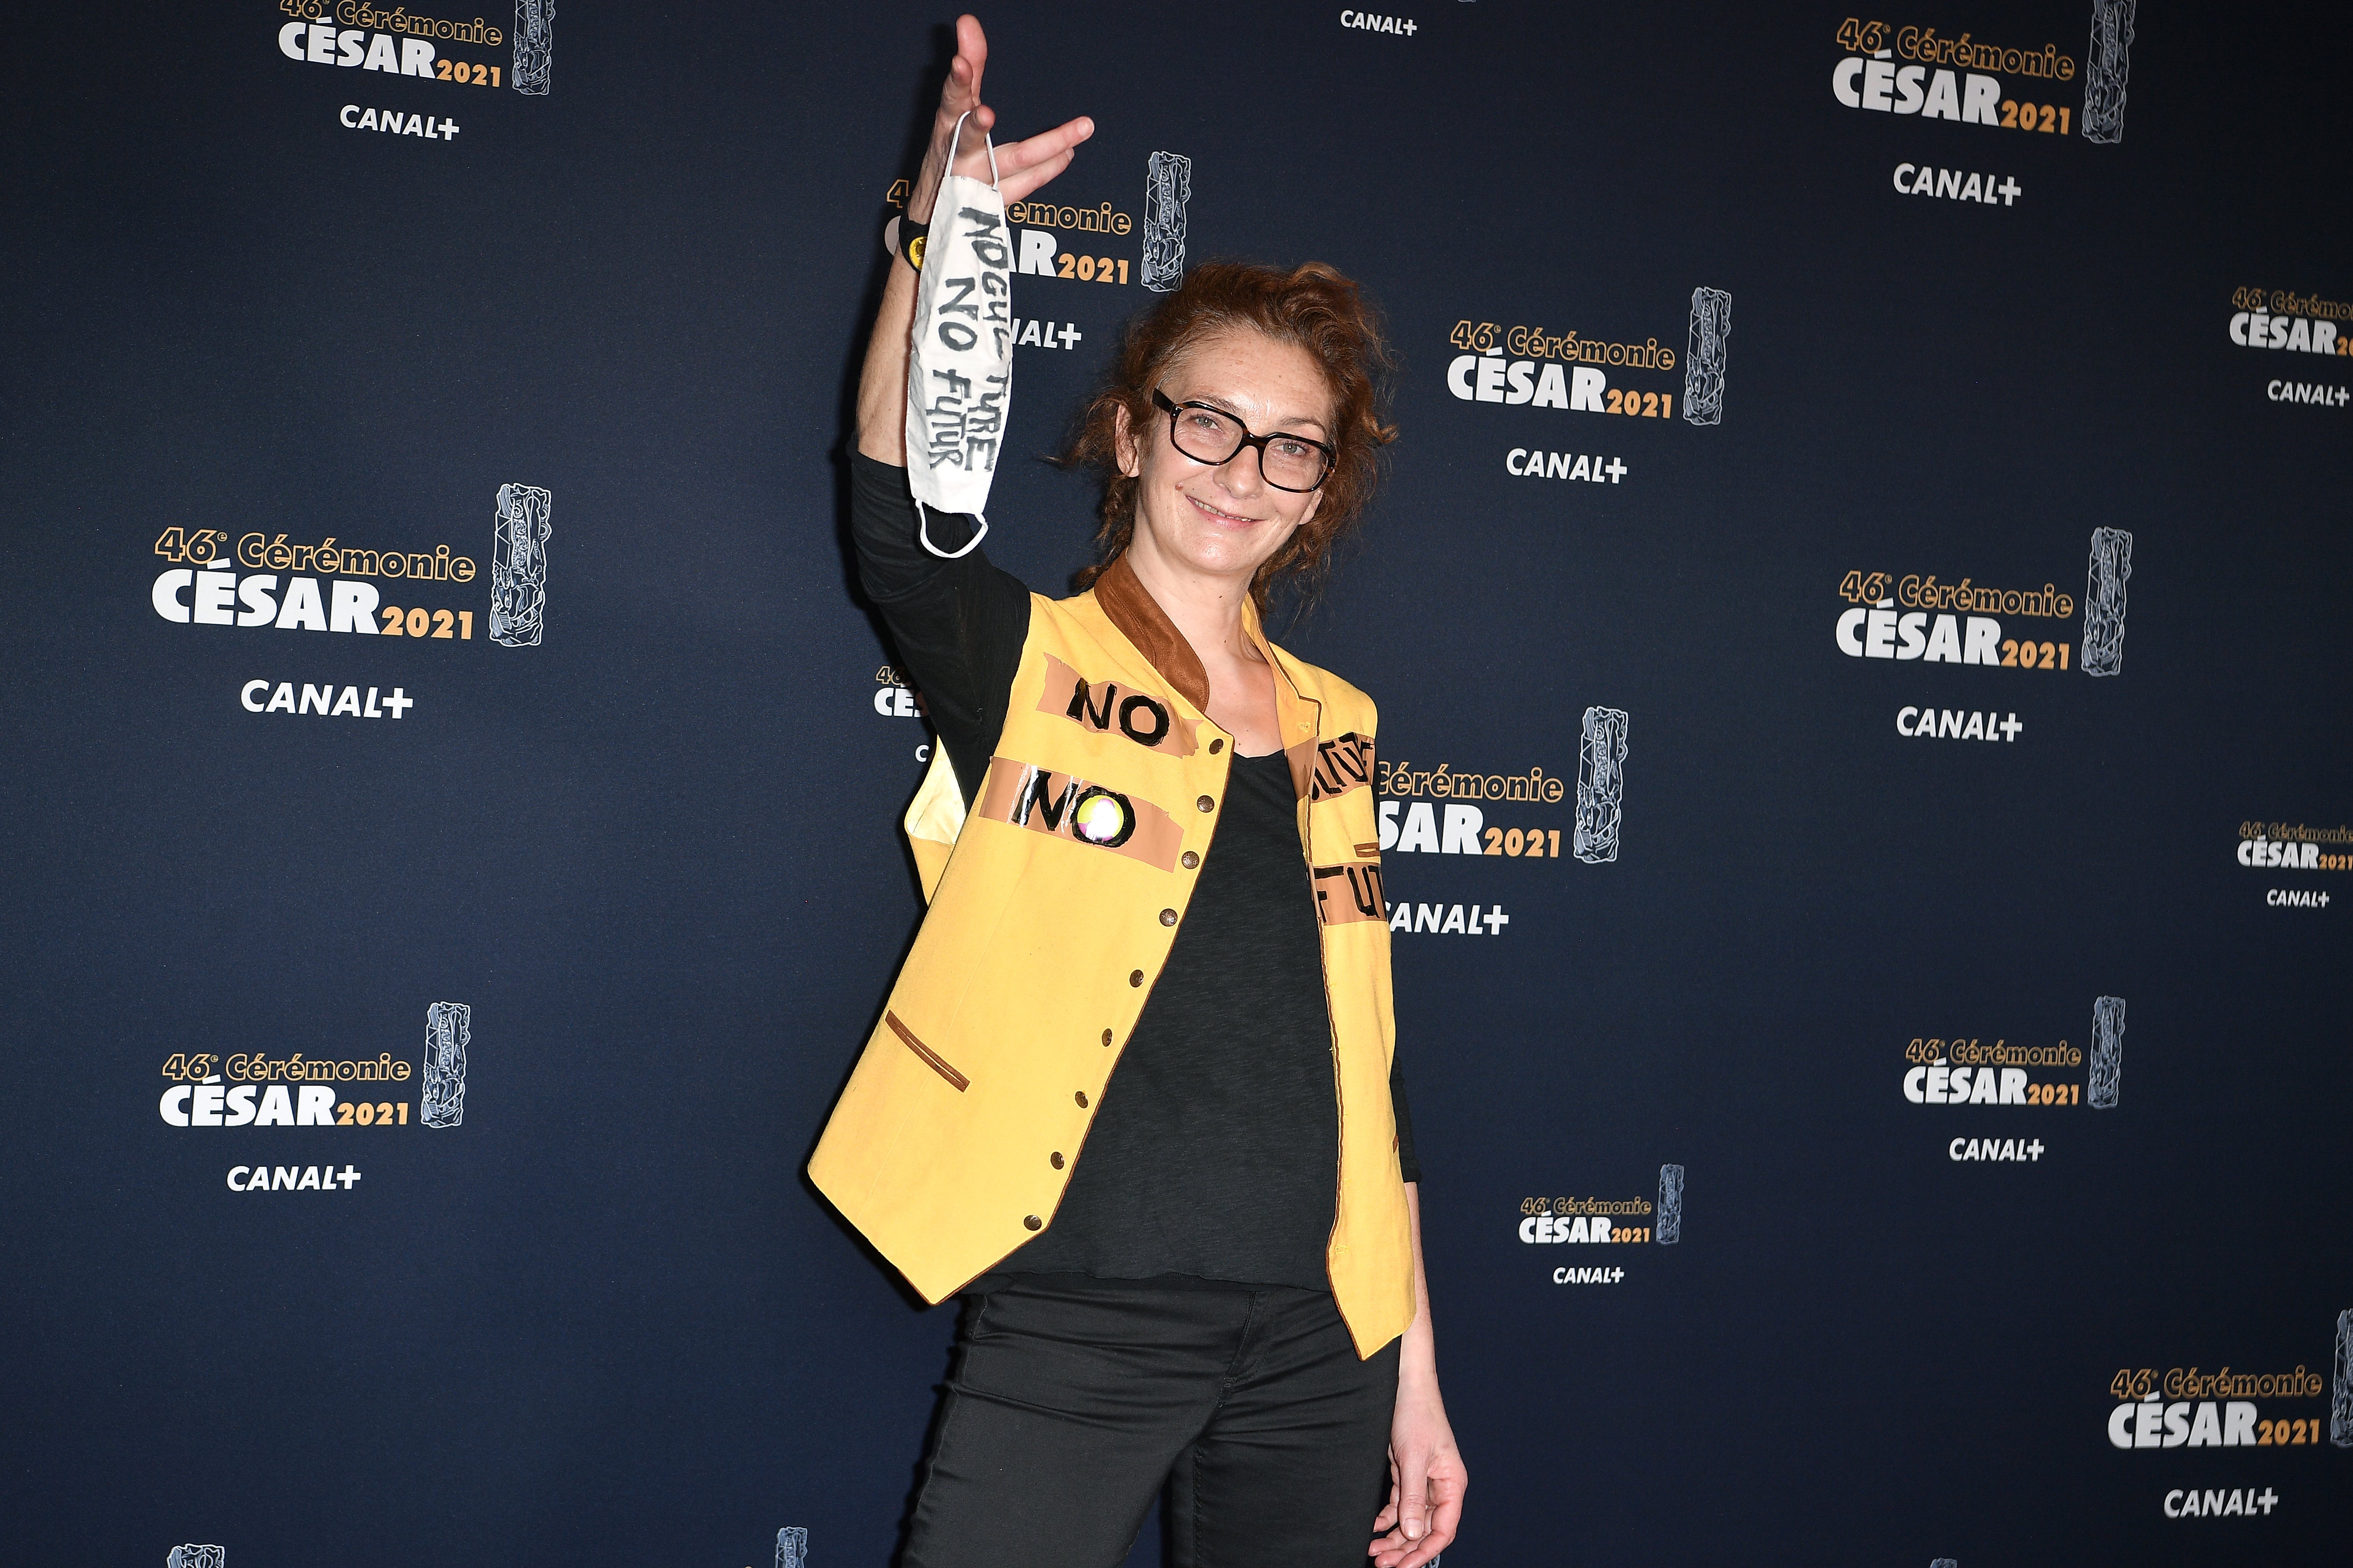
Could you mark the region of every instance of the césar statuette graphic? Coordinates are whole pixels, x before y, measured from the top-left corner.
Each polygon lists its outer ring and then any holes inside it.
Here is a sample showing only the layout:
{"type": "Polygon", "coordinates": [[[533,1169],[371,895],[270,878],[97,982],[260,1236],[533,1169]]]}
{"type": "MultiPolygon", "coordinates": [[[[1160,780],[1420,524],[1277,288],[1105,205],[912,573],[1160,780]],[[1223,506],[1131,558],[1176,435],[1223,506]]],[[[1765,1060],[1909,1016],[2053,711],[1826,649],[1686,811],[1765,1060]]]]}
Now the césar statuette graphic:
{"type": "Polygon", "coordinates": [[[514,90],[528,95],[546,95],[551,89],[553,0],[517,0],[511,76],[514,90]]]}
{"type": "Polygon", "coordinates": [[[1731,293],[1702,286],[1693,290],[1686,355],[1683,418],[1694,426],[1712,426],[1721,424],[1728,344],[1731,293]]]}
{"type": "Polygon", "coordinates": [[[491,576],[492,602],[487,628],[491,639],[509,647],[537,646],[541,641],[547,574],[545,543],[553,530],[549,518],[551,497],[546,488],[506,483],[498,489],[491,576]]]}
{"type": "Polygon", "coordinates": [[[465,1004],[437,1002],[429,1005],[420,1099],[420,1120],[427,1128],[451,1128],[462,1124],[468,1052],[470,1040],[470,1006],[465,1004]]]}
{"type": "Polygon", "coordinates": [[[2120,1098],[2122,1037],[2126,1028],[2126,1001],[2119,996],[2102,996],[2095,999],[2092,1048],[2087,1059],[2086,1100],[2095,1109],[2114,1109],[2120,1098]]]}
{"type": "Polygon", "coordinates": [[[1617,860],[1622,810],[1623,766],[1627,752],[1628,714],[1623,710],[1592,705],[1586,710],[1582,718],[1573,849],[1575,858],[1593,865],[1617,860]]]}
{"type": "Polygon", "coordinates": [[[1186,155],[1156,151],[1149,157],[1145,209],[1141,279],[1143,287],[1155,292],[1168,293],[1182,283],[1186,264],[1187,205],[1190,194],[1191,159],[1186,155]]]}

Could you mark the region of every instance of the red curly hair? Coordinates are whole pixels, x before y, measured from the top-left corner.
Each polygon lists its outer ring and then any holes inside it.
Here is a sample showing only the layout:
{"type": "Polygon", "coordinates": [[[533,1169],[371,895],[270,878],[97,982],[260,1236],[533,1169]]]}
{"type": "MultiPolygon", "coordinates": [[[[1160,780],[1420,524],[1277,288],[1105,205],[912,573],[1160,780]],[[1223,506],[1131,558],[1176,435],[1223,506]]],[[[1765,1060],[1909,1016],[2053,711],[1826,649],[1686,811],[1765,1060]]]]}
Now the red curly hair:
{"type": "Polygon", "coordinates": [[[1319,364],[1333,397],[1332,434],[1337,454],[1314,515],[1257,570],[1250,591],[1262,612],[1270,587],[1281,581],[1306,600],[1313,600],[1329,572],[1335,544],[1357,526],[1377,484],[1379,450],[1398,436],[1382,416],[1393,361],[1375,308],[1353,281],[1327,264],[1310,262],[1293,269],[1219,260],[1191,268],[1180,287],[1128,327],[1111,381],[1091,399],[1063,462],[1103,469],[1104,481],[1096,541],[1098,562],[1077,574],[1076,585],[1083,591],[1126,550],[1134,536],[1138,480],[1121,472],[1118,451],[1121,417],[1140,440],[1160,417],[1149,397],[1171,366],[1207,339],[1244,328],[1304,350],[1319,364]]]}

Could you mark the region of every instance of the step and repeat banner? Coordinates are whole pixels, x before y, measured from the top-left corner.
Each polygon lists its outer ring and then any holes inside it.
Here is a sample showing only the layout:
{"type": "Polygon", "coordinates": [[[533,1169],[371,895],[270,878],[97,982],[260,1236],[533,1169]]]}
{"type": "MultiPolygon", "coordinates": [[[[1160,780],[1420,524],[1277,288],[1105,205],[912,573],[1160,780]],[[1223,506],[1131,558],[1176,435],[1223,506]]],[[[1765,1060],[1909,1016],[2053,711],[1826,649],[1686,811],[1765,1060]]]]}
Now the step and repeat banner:
{"type": "MultiPolygon", "coordinates": [[[[2353,261],[2342,164],[2353,25],[2339,9],[1964,0],[1865,16],[1799,5],[1655,8],[1421,0],[1417,10],[1007,6],[991,13],[987,96],[1014,136],[1086,112],[1100,127],[1064,176],[1014,210],[1017,386],[987,549],[1050,594],[1088,559],[1092,491],[1050,463],[1127,321],[1209,257],[1335,263],[1378,299],[1399,352],[1388,487],[1324,601],[1277,635],[1377,699],[1381,843],[1444,1389],[1474,1483],[1451,1563],[2333,1562],[2353,1525],[2353,1192],[2348,1178],[2353,261]]],[[[20,1560],[238,1568],[643,1561],[719,1568],[886,1563],[896,1546],[955,1314],[922,1309],[800,1174],[921,913],[897,820],[931,754],[924,707],[853,584],[844,468],[855,368],[946,57],[951,14],[905,5],[647,7],[551,0],[462,18],[343,0],[225,0],[199,7],[27,13],[9,122],[5,552],[32,596],[4,619],[7,747],[6,1539],[20,1560]]]]}

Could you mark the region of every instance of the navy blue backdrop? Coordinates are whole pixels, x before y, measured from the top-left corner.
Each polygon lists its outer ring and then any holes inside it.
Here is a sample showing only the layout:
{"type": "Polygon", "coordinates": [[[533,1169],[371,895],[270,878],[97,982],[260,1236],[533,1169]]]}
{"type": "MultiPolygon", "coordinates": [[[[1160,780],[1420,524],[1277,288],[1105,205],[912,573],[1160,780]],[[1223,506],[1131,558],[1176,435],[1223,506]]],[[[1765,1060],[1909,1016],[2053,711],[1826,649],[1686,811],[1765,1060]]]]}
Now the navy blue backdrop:
{"type": "MultiPolygon", "coordinates": [[[[1401,358],[1388,487],[1323,605],[1280,637],[1380,701],[1387,879],[1444,1389],[1474,1483],[1453,1563],[2323,1563],[2352,1525],[2347,1033],[2348,261],[2341,167],[2352,26],[2339,9],[1978,0],[1932,15],[1414,1],[1415,10],[999,7],[986,86],[1013,135],[1084,111],[1101,129],[1028,219],[1012,442],[987,548],[1049,592],[1088,558],[1092,493],[1045,462],[1172,250],[1342,266],[1384,305],[1401,358]]],[[[950,1341],[798,1173],[921,912],[897,822],[930,738],[846,563],[842,452],[894,182],[912,172],[947,47],[944,11],[524,3],[463,24],[318,0],[22,16],[5,245],[6,558],[26,584],[5,637],[6,1415],[3,1539],[27,1563],[882,1564],[892,1552],[950,1341]]]]}

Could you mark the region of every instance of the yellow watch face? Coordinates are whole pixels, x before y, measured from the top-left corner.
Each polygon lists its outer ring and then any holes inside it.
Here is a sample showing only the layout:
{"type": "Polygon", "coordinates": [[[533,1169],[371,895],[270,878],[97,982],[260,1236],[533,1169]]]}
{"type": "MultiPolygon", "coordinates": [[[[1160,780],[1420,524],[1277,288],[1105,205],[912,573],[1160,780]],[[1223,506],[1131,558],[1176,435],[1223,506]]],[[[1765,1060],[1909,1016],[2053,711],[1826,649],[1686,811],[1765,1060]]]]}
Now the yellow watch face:
{"type": "Polygon", "coordinates": [[[928,236],[917,236],[907,247],[911,265],[919,271],[923,264],[923,256],[928,236]]]}

